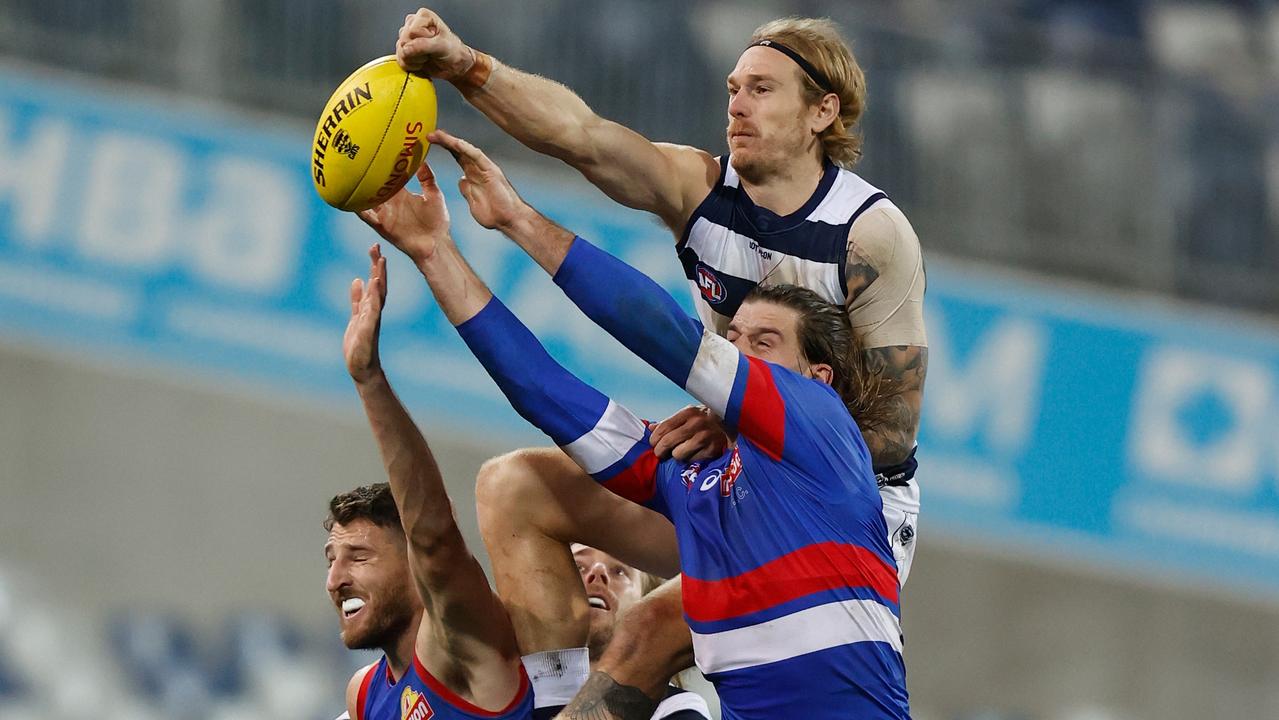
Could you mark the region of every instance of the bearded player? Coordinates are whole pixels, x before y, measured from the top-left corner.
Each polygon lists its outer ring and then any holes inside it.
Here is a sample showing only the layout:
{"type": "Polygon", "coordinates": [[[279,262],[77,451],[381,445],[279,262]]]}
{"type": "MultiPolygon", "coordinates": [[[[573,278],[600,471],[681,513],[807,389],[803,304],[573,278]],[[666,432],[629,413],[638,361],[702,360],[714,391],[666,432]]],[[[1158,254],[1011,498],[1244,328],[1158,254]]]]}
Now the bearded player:
{"type": "MultiPolygon", "coordinates": [[[[330,565],[328,585],[340,612],[343,641],[350,647],[383,649],[390,667],[400,663],[390,658],[411,657],[424,607],[414,588],[408,564],[407,544],[393,495],[387,483],[378,483],[342,493],[331,499],[325,526],[331,536],[324,549],[330,565]]],[[[599,550],[576,543],[571,549],[591,606],[589,647],[592,665],[599,659],[611,643],[619,617],[662,582],[659,578],[638,571],[599,550]]],[[[706,720],[711,716],[704,700],[694,693],[669,685],[651,720],[706,720]]],[[[347,706],[360,707],[359,692],[374,665],[359,672],[348,691],[356,694],[354,702],[348,697],[347,706]]],[[[350,720],[350,709],[337,720],[350,720]]]]}
{"type": "Polygon", "coordinates": [[[356,720],[458,719],[479,717],[524,720],[533,716],[533,695],[504,605],[493,593],[482,568],[469,551],[454,518],[441,473],[427,443],[392,390],[379,362],[378,337],[386,287],[386,262],[374,246],[369,281],[354,280],[351,290],[351,317],[342,343],[347,368],[359,393],[388,475],[390,485],[365,488],[336,497],[331,504],[325,553],[329,566],[326,588],[339,613],[343,642],[350,648],[380,649],[384,655],[378,662],[355,673],[347,687],[347,714],[356,720]]]}
{"type": "MultiPolygon", "coordinates": [[[[727,154],[720,156],[688,146],[652,142],[624,126],[597,116],[573,91],[551,80],[524,73],[464,44],[439,16],[425,8],[407,17],[397,42],[397,58],[404,69],[452,82],[472,105],[526,146],[569,163],[611,198],[627,206],[653,213],[670,228],[702,322],[722,334],[746,293],[760,281],[797,284],[846,309],[871,366],[880,372],[891,396],[885,421],[862,428],[878,476],[886,525],[901,582],[908,578],[918,537],[919,490],[914,453],[928,359],[922,309],[925,279],[918,238],[903,213],[880,191],[850,171],[862,152],[856,125],[867,102],[865,78],[847,44],[830,21],[789,18],[758,27],[727,78],[727,154]]],[[[522,608],[512,616],[523,649],[548,647],[563,638],[543,638],[525,628],[562,607],[572,576],[565,559],[547,549],[567,540],[561,518],[575,517],[583,528],[617,528],[633,542],[613,546],[605,536],[591,542],[646,570],[668,575],[675,548],[673,532],[599,490],[557,449],[511,453],[488,464],[477,490],[497,587],[509,604],[522,608]],[[519,579],[530,563],[540,563],[537,576],[556,580],[534,586],[519,579]],[[506,531],[512,522],[541,528],[514,540],[506,531]],[[527,508],[528,518],[512,518],[504,508],[527,508]]],[[[702,448],[711,457],[724,447],[722,435],[698,410],[687,410],[658,425],[652,436],[659,455],[687,458],[702,448]]],[[[667,668],[653,668],[649,679],[661,677],[667,668]]]]}
{"type": "MultiPolygon", "coordinates": [[[[513,668],[521,689],[502,711],[495,712],[479,704],[487,679],[513,676],[509,656],[515,652],[509,622],[501,606],[494,606],[488,583],[461,541],[430,449],[392,392],[378,361],[378,328],[386,286],[385,261],[374,247],[369,282],[352,284],[352,317],[343,343],[348,367],[363,400],[393,482],[362,487],[332,498],[325,526],[330,534],[324,550],[329,563],[327,588],[340,613],[343,641],[351,648],[381,648],[385,658],[355,674],[347,690],[348,717],[380,719],[384,695],[405,718],[417,711],[433,717],[528,717],[530,712],[526,674],[519,666],[513,668]],[[431,647],[448,647],[454,666],[441,671],[428,669],[431,647]],[[445,614],[428,629],[422,621],[428,607],[445,614]],[[435,575],[435,583],[453,587],[414,587],[415,578],[435,575]],[[418,502],[422,510],[401,517],[399,507],[418,502]],[[476,629],[471,623],[488,626],[488,637],[466,637],[476,629]],[[429,557],[410,558],[424,547],[434,548],[429,557]],[[418,648],[423,633],[431,635],[428,650],[418,648]],[[417,548],[408,540],[409,527],[417,528],[417,548]],[[450,597],[471,607],[448,608],[450,597]],[[465,596],[477,593],[473,603],[465,596]]],[[[592,547],[576,544],[571,548],[589,604],[589,645],[591,663],[598,659],[608,645],[619,616],[661,582],[592,547]]],[[[668,687],[652,719],[693,720],[710,717],[703,700],[695,694],[668,687]]],[[[565,673],[558,677],[542,675],[540,682],[564,685],[570,696],[585,676],[565,673]]],[[[549,717],[559,708],[550,705],[532,717],[549,717]]]]}

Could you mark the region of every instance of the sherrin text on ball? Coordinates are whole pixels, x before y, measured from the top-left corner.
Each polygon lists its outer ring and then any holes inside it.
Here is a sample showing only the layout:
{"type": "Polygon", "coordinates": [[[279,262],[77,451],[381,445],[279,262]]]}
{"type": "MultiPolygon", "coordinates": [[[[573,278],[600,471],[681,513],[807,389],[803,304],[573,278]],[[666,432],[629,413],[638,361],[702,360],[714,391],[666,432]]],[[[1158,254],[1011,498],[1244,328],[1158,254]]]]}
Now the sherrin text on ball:
{"type": "Polygon", "coordinates": [[[365,64],[341,83],[327,102],[317,124],[312,149],[311,168],[314,187],[326,203],[343,210],[357,211],[376,206],[398,191],[416,173],[429,144],[425,137],[435,129],[437,113],[436,95],[431,80],[407,73],[398,66],[394,56],[385,56],[365,64]]]}

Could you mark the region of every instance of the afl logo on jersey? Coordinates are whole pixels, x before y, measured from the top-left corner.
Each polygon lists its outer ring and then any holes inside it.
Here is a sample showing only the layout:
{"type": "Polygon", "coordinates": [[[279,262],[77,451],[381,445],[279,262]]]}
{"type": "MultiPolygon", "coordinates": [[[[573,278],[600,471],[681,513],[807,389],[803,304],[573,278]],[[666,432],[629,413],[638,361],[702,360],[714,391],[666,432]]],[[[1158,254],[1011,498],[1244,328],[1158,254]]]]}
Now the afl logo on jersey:
{"type": "Polygon", "coordinates": [[[699,290],[704,298],[712,304],[717,304],[723,301],[727,295],[722,283],[710,269],[699,263],[696,270],[696,280],[699,290]]]}
{"type": "Polygon", "coordinates": [[[401,698],[401,720],[427,720],[433,717],[435,713],[427,701],[424,695],[416,692],[410,688],[405,688],[401,698]]]}

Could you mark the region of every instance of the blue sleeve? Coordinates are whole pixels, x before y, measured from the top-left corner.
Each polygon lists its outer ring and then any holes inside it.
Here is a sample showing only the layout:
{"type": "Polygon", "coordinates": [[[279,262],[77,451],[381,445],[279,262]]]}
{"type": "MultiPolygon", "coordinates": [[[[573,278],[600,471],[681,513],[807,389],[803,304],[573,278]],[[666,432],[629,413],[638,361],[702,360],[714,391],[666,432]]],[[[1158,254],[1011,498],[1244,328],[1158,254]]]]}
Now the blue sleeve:
{"type": "Polygon", "coordinates": [[[654,500],[658,461],[648,442],[648,429],[642,420],[572,374],[552,358],[532,333],[495,296],[477,315],[457,326],[458,333],[519,414],[546,434],[589,474],[611,491],[633,501],[647,504],[654,500]]]}
{"type": "Polygon", "coordinates": [[[685,387],[702,342],[704,328],[700,322],[686,314],[670,294],[647,276],[578,236],[554,277],[554,281],[587,316],[631,351],[677,385],[685,387]]]}
{"type": "MultiPolygon", "coordinates": [[[[555,276],[555,282],[588,317],[642,359],[690,393],[734,429],[777,460],[786,454],[786,419],[788,406],[804,403],[831,392],[783,367],[744,355],[726,339],[706,330],[700,322],[686,315],[671,296],[650,278],[577,236],[555,276]],[[784,376],[799,382],[778,382],[784,376]]],[[[818,403],[838,411],[843,404],[832,404],[822,397],[818,403]]]]}

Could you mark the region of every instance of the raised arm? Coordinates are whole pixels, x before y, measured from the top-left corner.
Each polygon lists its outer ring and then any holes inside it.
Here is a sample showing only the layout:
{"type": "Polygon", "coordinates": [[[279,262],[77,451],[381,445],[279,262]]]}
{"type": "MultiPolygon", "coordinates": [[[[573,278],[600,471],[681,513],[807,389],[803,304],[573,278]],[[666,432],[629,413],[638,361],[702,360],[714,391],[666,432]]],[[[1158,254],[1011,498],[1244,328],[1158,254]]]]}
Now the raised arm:
{"type": "Polygon", "coordinates": [[[391,388],[377,356],[381,313],[386,291],[386,262],[375,245],[370,251],[372,265],[368,282],[354,281],[351,289],[352,315],[342,344],[347,366],[359,394],[383,460],[408,543],[411,572],[426,611],[415,642],[416,656],[434,676],[445,679],[451,690],[482,707],[503,708],[520,689],[519,655],[510,621],[501,602],[491,590],[484,571],[469,551],[455,520],[440,470],[426,441],[391,388]]]}
{"type": "MultiPolygon", "coordinates": [[[[699,321],[687,315],[671,296],[647,276],[548,220],[520,198],[497,166],[475,146],[439,130],[431,136],[432,141],[446,148],[458,159],[465,174],[459,185],[477,222],[486,227],[499,229],[524,249],[544,269],[583,312],[628,349],[699,400],[724,421],[729,429],[740,432],[770,455],[783,456],[786,415],[782,384],[775,381],[774,372],[788,372],[740,352],[732,343],[703,327],[699,321]]],[[[832,390],[829,399],[839,403],[832,390]]]]}
{"type": "Polygon", "coordinates": [[[627,206],[654,213],[678,233],[718,177],[718,164],[709,153],[690,147],[653,142],[621,124],[600,117],[574,92],[558,82],[514,69],[464,44],[436,13],[424,8],[407,17],[396,46],[397,58],[404,69],[451,81],[471,103],[507,133],[533,150],[560,159],[579,171],[612,199],[627,206]]]}
{"type": "MultiPolygon", "coordinates": [[[[654,499],[657,460],[647,442],[647,429],[643,421],[563,368],[547,352],[527,328],[497,299],[468,265],[448,235],[448,218],[442,196],[428,167],[424,165],[418,175],[424,188],[421,196],[403,190],[384,204],[359,216],[416,262],[443,312],[519,414],[561,446],[585,471],[611,491],[638,503],[654,499]]],[[[473,194],[464,181],[463,193],[473,194]]]]}

